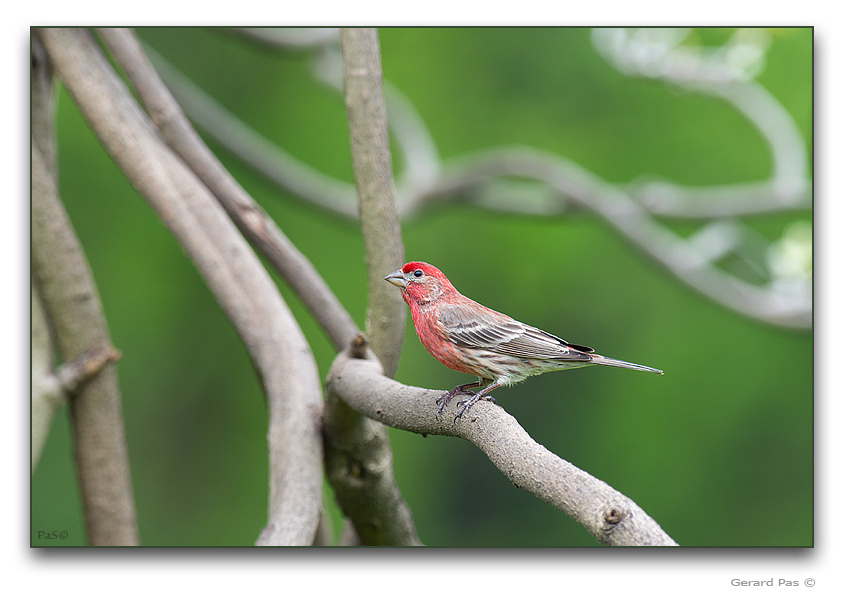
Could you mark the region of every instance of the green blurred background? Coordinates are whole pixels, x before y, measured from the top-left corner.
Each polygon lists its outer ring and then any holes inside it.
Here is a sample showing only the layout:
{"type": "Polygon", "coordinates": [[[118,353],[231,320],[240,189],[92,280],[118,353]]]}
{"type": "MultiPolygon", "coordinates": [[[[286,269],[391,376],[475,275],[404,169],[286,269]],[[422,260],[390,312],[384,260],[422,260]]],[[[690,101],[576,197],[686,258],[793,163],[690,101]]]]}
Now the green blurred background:
{"type": "MultiPolygon", "coordinates": [[[[425,211],[402,225],[406,257],[437,264],[463,293],[491,307],[607,355],[665,369],[664,377],[612,369],[592,369],[545,375],[496,393],[497,400],[539,443],[632,498],[680,544],[694,546],[811,546],[813,542],[813,333],[779,329],[743,317],[695,293],[642,255],[597,218],[582,212],[546,218],[515,217],[448,203],[425,211]]],[[[63,90],[58,101],[61,194],[93,268],[115,346],[123,353],[118,369],[142,545],[160,546],[253,545],[267,517],[266,408],[242,344],[183,252],[103,151],[63,90]]],[[[444,160],[494,146],[527,145],[565,156],[610,182],[624,183],[649,173],[694,186],[758,180],[770,175],[770,155],[758,131],[721,100],[618,74],[592,48],[589,29],[409,29],[380,30],[384,77],[409,97],[423,118],[444,160]]],[[[336,178],[352,181],[342,98],[313,80],[308,52],[281,53],[256,46],[222,29],[139,29],[141,37],[241,119],[303,161],[336,178]]],[[[396,476],[424,544],[446,546],[598,546],[592,537],[565,515],[512,485],[475,446],[461,440],[390,430],[396,476]]],[[[316,267],[362,327],[366,292],[360,233],[355,223],[328,215],[277,189],[213,142],[208,144],[316,267]]],[[[67,415],[61,411],[31,483],[32,545],[84,545],[67,415]],[[70,537],[60,542],[36,539],[37,531],[67,530],[70,537]]],[[[812,30],[775,30],[760,81],[794,117],[810,152],[812,144],[812,30]]],[[[422,348],[409,325],[396,379],[408,384],[445,390],[469,379],[438,364],[422,348]]],[[[326,339],[282,283],[281,290],[307,334],[323,377],[335,355],[326,339]]],[[[809,212],[762,216],[746,221],[763,235],[774,239],[794,219],[812,219],[809,212]]],[[[692,41],[722,44],[733,30],[713,29],[692,32],[692,41]]],[[[336,532],[341,524],[328,487],[324,498],[336,532]]],[[[672,228],[685,234],[698,225],[674,222],[672,228]]]]}

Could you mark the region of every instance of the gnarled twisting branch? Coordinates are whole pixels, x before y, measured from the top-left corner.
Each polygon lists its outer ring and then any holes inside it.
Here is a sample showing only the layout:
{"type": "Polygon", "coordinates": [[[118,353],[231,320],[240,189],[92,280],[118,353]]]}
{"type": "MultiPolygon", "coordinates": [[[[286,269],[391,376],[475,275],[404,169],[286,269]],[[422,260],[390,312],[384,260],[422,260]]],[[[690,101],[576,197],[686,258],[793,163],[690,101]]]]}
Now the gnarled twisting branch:
{"type": "Polygon", "coordinates": [[[43,29],[38,32],[58,73],[80,110],[116,163],[185,249],[241,337],[255,366],[266,394],[270,418],[268,435],[270,470],[269,521],[260,538],[259,544],[312,544],[321,511],[322,470],[322,442],[319,435],[320,383],[312,353],[301,331],[268,274],[213,196],[186,165],[168,148],[86,31],[67,29],[43,29]]]}
{"type": "Polygon", "coordinates": [[[737,215],[786,209],[805,209],[810,207],[811,192],[807,151],[795,121],[771,93],[755,80],[770,42],[770,35],[764,28],[738,29],[724,45],[714,48],[680,44],[689,33],[689,29],[655,28],[634,29],[620,28],[599,28],[593,30],[592,39],[594,46],[610,64],[626,75],[655,78],[683,89],[712,95],[727,101],[755,127],[767,142],[772,160],[772,171],[770,179],[759,182],[695,188],[663,181],[636,183],[636,197],[656,213],[685,217],[737,215]]]}
{"type": "Polygon", "coordinates": [[[304,303],[338,351],[353,337],[357,329],[351,317],[310,262],[292,243],[276,224],[221,164],[195,131],[181,109],[147,59],[132,32],[127,29],[100,29],[99,33],[134,86],[144,107],[169,144],[193,170],[213,193],[254,247],[264,255],[304,303]]]}
{"type": "Polygon", "coordinates": [[[469,440],[485,453],[490,459],[515,485],[528,491],[570,516],[603,544],[621,546],[668,546],[677,544],[637,504],[608,485],[553,454],[530,437],[512,416],[496,405],[484,402],[474,407],[460,420],[453,422],[453,405],[438,421],[435,417],[436,398],[441,392],[401,384],[382,375],[378,360],[355,358],[345,351],[336,358],[329,372],[326,385],[328,394],[335,394],[356,411],[390,426],[422,434],[457,436],[469,440]]]}
{"type": "MultiPolygon", "coordinates": [[[[392,471],[392,454],[384,424],[362,415],[351,408],[333,390],[327,390],[325,407],[326,475],[332,485],[341,508],[351,521],[360,543],[370,545],[408,546],[421,544],[409,508],[400,493],[392,471]]],[[[364,337],[360,335],[354,339],[356,350],[367,353],[367,346],[364,337]]]]}
{"type": "MultiPolygon", "coordinates": [[[[594,212],[633,244],[662,265],[679,279],[708,297],[742,314],[784,327],[811,328],[811,300],[779,293],[775,288],[753,284],[734,276],[714,265],[715,256],[693,240],[683,238],[653,217],[647,209],[624,191],[606,182],[577,164],[560,156],[526,147],[517,147],[485,151],[462,161],[446,171],[436,187],[426,196],[426,200],[446,200],[489,179],[500,176],[517,176],[540,181],[557,192],[558,199],[594,212]]],[[[405,214],[419,207],[420,203],[403,203],[405,214]]]]}
{"type": "MultiPolygon", "coordinates": [[[[789,276],[769,261],[749,254],[777,254],[791,235],[787,229],[780,240],[758,249],[744,240],[753,233],[735,235],[736,242],[718,257],[736,256],[761,273],[761,282],[750,281],[719,266],[719,261],[694,241],[684,239],[657,218],[663,216],[717,221],[719,217],[735,217],[787,210],[808,210],[811,206],[811,187],[806,150],[797,125],[780,103],[753,78],[752,65],[736,75],[734,66],[718,62],[726,55],[743,55],[715,49],[710,61],[682,55],[685,45],[660,51],[639,51],[640,34],[624,36],[624,30],[598,29],[592,37],[598,49],[618,67],[620,60],[641,58],[646,63],[626,62],[619,68],[627,74],[656,76],[691,91],[708,93],[724,99],[758,129],[767,142],[774,167],[769,179],[730,184],[689,187],[644,175],[624,186],[611,184],[565,158],[530,148],[502,147],[466,155],[442,165],[424,123],[407,100],[393,101],[402,117],[393,120],[393,131],[406,160],[412,160],[399,175],[396,203],[403,219],[439,202],[463,197],[477,207],[535,216],[557,216],[573,205],[591,210],[682,281],[717,302],[751,318],[785,327],[802,329],[811,328],[811,276],[804,272],[789,276]],[[533,182],[537,187],[528,200],[512,198],[512,192],[494,191],[510,176],[533,182]]],[[[297,161],[256,134],[232,116],[192,86],[186,111],[219,141],[295,195],[345,217],[355,216],[344,185],[297,161]],[[279,156],[273,166],[268,147],[279,156]]],[[[765,44],[748,38],[765,33],[739,31],[729,44],[746,46],[764,56],[765,44]]],[[[319,54],[318,76],[334,84],[333,54],[327,49],[319,54]]],[[[652,34],[676,43],[686,33],[652,29],[652,34]]],[[[173,78],[176,89],[184,86],[173,78]]],[[[810,244],[799,248],[808,253],[810,244]]]]}

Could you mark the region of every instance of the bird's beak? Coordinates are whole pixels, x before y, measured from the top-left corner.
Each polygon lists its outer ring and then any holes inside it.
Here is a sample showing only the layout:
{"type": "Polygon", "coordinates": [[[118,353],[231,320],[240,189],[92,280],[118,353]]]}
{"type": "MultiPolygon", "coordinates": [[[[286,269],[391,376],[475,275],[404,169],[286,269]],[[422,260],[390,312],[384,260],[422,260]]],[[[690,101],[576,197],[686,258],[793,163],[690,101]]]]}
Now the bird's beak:
{"type": "Polygon", "coordinates": [[[384,277],[384,280],[398,287],[404,288],[409,284],[405,277],[403,272],[399,269],[391,273],[384,277]]]}

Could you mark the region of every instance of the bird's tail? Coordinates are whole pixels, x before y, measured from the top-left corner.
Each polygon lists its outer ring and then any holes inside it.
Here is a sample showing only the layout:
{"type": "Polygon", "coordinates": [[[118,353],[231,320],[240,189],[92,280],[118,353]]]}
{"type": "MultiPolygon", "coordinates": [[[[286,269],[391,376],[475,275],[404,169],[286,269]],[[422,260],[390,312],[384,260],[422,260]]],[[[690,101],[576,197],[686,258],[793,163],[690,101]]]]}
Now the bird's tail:
{"type": "Polygon", "coordinates": [[[632,363],[603,356],[602,355],[592,354],[591,362],[596,364],[643,371],[659,374],[663,374],[662,370],[657,369],[638,364],[632,363]]]}

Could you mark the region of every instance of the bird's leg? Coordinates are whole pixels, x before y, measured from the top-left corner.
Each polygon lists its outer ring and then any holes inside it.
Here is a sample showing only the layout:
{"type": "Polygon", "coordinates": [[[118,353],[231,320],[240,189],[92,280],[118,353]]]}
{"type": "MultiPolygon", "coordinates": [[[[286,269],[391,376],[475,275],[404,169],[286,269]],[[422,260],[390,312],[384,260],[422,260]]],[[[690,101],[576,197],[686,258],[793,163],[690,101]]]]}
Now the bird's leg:
{"type": "Polygon", "coordinates": [[[435,400],[438,407],[435,415],[436,419],[442,411],[453,398],[458,395],[468,395],[473,398],[474,393],[467,390],[467,388],[480,387],[481,381],[479,380],[475,382],[457,386],[448,392],[444,393],[435,400]]]}
{"type": "Polygon", "coordinates": [[[455,417],[455,421],[459,418],[472,406],[480,400],[485,400],[490,401],[495,404],[496,402],[494,398],[488,394],[488,393],[504,384],[497,381],[473,394],[469,398],[459,401],[457,406],[461,407],[458,413],[455,417]]]}

